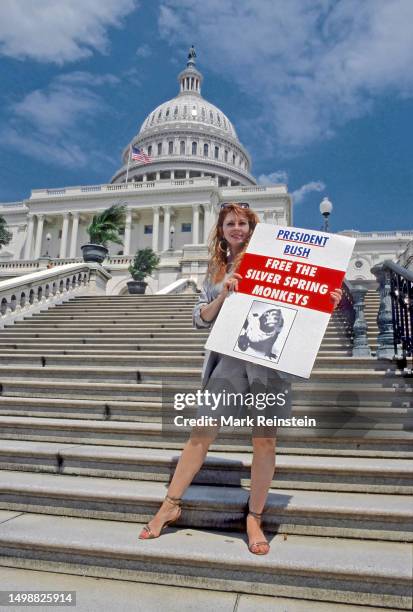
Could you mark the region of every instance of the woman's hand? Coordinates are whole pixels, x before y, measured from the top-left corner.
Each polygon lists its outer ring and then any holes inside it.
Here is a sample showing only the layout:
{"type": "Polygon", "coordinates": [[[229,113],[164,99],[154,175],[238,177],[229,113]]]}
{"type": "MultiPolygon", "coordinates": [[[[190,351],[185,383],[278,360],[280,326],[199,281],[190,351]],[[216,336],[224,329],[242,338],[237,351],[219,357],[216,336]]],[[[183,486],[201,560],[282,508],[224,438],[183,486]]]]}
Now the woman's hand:
{"type": "Polygon", "coordinates": [[[342,296],[342,289],[338,288],[337,288],[329,293],[330,297],[334,304],[334,309],[336,309],[341,300],[342,296]]]}
{"type": "Polygon", "coordinates": [[[235,290],[236,292],[238,289],[238,284],[241,279],[242,281],[242,277],[241,275],[237,273],[233,273],[229,278],[224,281],[222,290],[221,291],[220,295],[224,298],[226,298],[229,294],[235,290]]]}

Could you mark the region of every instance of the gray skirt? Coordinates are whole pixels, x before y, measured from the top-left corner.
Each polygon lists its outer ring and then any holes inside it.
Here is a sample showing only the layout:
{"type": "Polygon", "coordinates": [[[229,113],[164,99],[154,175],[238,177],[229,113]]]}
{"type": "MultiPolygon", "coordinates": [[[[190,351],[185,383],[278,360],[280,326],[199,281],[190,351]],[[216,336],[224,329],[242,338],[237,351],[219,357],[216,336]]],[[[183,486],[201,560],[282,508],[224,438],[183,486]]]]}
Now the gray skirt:
{"type": "Polygon", "coordinates": [[[198,406],[196,418],[211,417],[217,420],[219,426],[227,426],[231,428],[243,427],[243,432],[247,426],[252,428],[253,435],[262,436],[274,436],[276,432],[276,419],[291,418],[291,386],[288,380],[281,378],[276,370],[232,357],[220,354],[215,367],[210,376],[203,390],[203,402],[198,406]],[[242,421],[240,426],[238,420],[242,421]]]}

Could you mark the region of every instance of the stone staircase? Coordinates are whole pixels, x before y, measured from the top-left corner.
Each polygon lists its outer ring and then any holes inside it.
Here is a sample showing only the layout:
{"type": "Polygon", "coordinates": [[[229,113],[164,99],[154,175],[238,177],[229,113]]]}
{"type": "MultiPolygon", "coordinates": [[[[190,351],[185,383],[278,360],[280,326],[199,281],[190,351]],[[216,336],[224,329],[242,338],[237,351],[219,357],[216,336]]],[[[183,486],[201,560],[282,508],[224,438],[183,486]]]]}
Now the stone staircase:
{"type": "MultiPolygon", "coordinates": [[[[242,517],[250,483],[251,449],[249,435],[222,432],[209,452],[205,464],[186,493],[180,522],[156,541],[139,541],[136,535],[160,505],[188,432],[174,437],[161,426],[165,405],[173,392],[199,388],[205,331],[191,329],[191,313],[196,296],[81,297],[0,331],[0,564],[5,566],[188,587],[302,599],[311,602],[358,605],[360,610],[376,606],[394,609],[411,609],[412,439],[412,381],[399,375],[388,361],[351,357],[351,337],[341,312],[332,317],[310,380],[293,384],[293,415],[318,418],[317,428],[282,428],[277,439],[277,467],[270,491],[264,525],[272,544],[269,556],[252,556],[247,549],[242,517]]],[[[374,351],[377,297],[369,292],[365,300],[371,347],[374,351]]]]}

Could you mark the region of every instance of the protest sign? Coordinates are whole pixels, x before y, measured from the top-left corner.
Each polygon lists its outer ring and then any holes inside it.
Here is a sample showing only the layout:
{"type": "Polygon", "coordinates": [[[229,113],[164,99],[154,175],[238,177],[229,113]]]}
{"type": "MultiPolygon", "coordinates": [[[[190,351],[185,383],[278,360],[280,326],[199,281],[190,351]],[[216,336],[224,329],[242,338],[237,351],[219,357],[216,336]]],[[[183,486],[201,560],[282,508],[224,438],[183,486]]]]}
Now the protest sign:
{"type": "Polygon", "coordinates": [[[224,302],[206,344],[207,349],[306,378],[309,377],[334,306],[329,294],[333,290],[341,286],[355,243],[355,239],[340,235],[297,228],[285,227],[260,223],[256,227],[238,271],[242,277],[237,291],[229,295],[224,302]]]}

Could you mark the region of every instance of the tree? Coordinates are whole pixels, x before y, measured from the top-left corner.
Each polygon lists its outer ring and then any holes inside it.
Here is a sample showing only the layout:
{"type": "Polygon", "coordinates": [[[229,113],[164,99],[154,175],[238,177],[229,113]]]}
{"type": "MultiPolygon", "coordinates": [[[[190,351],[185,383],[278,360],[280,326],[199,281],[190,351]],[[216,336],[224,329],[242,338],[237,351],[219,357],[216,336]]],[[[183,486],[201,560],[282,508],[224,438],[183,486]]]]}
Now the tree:
{"type": "Polygon", "coordinates": [[[0,247],[7,245],[11,241],[12,237],[12,233],[7,229],[7,227],[5,219],[1,216],[0,217],[0,247]]]}

